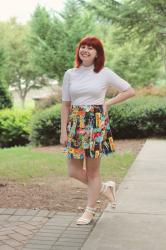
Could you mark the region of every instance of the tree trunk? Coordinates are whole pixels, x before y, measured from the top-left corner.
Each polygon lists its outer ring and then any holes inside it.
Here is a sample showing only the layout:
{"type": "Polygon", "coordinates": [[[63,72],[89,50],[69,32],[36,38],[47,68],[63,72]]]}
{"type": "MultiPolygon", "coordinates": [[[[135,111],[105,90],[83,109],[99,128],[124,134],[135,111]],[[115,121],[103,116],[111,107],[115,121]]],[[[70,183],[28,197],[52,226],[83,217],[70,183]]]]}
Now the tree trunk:
{"type": "Polygon", "coordinates": [[[165,45],[160,43],[159,41],[158,43],[160,48],[161,56],[161,57],[163,61],[164,71],[166,75],[166,49],[165,45]]]}
{"type": "Polygon", "coordinates": [[[21,102],[21,106],[24,110],[25,108],[25,96],[20,96],[21,102]]]}

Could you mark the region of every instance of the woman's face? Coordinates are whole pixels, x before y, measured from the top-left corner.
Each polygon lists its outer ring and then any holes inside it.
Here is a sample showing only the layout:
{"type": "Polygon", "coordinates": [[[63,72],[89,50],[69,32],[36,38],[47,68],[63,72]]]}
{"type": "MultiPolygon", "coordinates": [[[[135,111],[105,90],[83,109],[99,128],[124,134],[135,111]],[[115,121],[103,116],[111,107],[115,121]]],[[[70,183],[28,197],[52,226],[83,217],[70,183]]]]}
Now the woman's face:
{"type": "Polygon", "coordinates": [[[81,45],[79,51],[79,56],[83,63],[83,64],[88,65],[92,64],[94,61],[94,60],[97,56],[97,52],[92,46],[88,45],[81,45]]]}

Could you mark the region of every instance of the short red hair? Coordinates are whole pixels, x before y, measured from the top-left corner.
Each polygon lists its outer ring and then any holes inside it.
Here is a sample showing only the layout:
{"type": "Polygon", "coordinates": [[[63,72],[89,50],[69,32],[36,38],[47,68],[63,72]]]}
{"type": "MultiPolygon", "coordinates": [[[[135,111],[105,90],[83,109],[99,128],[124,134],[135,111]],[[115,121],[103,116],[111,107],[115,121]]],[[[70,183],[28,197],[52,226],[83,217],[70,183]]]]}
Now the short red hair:
{"type": "Polygon", "coordinates": [[[80,41],[77,46],[76,50],[75,61],[75,67],[78,68],[79,68],[82,62],[82,61],[79,56],[79,50],[82,45],[86,45],[91,46],[97,51],[97,58],[95,58],[94,63],[94,71],[97,73],[102,69],[104,65],[105,59],[104,51],[102,43],[99,39],[94,36],[87,36],[80,40],[80,41]]]}

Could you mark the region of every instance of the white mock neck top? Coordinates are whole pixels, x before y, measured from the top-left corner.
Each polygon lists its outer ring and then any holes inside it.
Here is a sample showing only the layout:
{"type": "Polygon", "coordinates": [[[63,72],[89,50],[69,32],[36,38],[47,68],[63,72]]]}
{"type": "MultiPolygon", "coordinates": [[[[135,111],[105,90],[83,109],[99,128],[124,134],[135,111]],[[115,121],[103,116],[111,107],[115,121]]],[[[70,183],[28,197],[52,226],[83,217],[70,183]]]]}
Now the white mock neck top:
{"type": "Polygon", "coordinates": [[[62,89],[62,101],[71,101],[72,106],[73,105],[103,105],[104,103],[105,95],[107,90],[109,86],[113,86],[114,87],[120,92],[124,91],[131,87],[131,85],[110,69],[106,67],[105,67],[98,72],[99,73],[94,72],[94,65],[88,66],[81,65],[79,68],[72,68],[67,70],[64,75],[62,89]]]}

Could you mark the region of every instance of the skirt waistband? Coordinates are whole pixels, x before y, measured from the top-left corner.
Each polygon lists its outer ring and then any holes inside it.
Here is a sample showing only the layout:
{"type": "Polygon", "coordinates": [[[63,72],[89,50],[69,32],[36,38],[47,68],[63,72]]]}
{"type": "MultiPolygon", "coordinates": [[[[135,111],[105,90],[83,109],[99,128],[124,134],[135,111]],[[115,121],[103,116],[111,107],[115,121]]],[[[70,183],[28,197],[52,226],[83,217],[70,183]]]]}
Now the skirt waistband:
{"type": "Polygon", "coordinates": [[[92,112],[102,112],[103,110],[103,105],[72,105],[71,108],[71,110],[77,112],[77,111],[92,112]]]}

